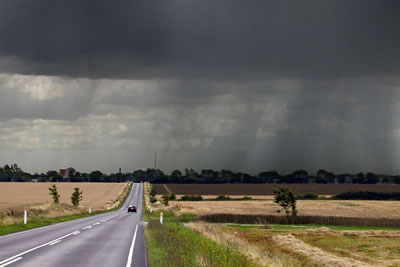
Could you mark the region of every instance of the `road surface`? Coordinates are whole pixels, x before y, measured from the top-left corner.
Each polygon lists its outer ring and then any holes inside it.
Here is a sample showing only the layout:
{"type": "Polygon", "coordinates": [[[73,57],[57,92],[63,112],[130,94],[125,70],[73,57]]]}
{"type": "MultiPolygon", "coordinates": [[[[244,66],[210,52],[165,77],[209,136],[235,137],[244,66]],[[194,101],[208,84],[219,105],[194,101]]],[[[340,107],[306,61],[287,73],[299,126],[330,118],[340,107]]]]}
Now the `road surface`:
{"type": "Polygon", "coordinates": [[[143,185],[135,183],[122,209],[104,214],[89,217],[8,235],[0,237],[0,267],[62,267],[66,266],[83,267],[87,266],[106,267],[138,267],[147,266],[142,215],[143,185]],[[127,205],[137,205],[138,213],[127,213],[127,205]]]}

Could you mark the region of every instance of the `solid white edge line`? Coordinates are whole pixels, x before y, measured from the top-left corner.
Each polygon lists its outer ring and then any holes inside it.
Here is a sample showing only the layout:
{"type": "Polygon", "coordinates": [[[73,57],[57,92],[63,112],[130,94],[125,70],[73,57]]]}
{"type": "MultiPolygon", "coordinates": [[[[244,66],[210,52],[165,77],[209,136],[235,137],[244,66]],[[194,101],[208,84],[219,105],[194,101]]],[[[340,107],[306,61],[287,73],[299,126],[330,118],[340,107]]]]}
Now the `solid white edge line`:
{"type": "MultiPolygon", "coordinates": [[[[132,265],[132,260],[133,254],[135,243],[138,227],[138,224],[136,224],[136,226],[134,234],[131,245],[127,261],[126,267],[131,267],[132,265]]],[[[138,198],[138,203],[139,203],[141,199],[138,198]]],[[[140,193],[140,188],[136,190],[137,191],[139,190],[140,193]]],[[[137,192],[134,193],[137,194],[137,192]]]]}
{"type": "Polygon", "coordinates": [[[137,224],[135,230],[131,245],[129,253],[127,262],[126,267],[131,267],[132,263],[133,252],[136,238],[137,230],[138,230],[138,226],[137,224]]]}
{"type": "Polygon", "coordinates": [[[13,263],[22,259],[22,257],[19,257],[13,260],[8,262],[1,265],[0,266],[0,267],[4,267],[8,265],[13,263]]]}

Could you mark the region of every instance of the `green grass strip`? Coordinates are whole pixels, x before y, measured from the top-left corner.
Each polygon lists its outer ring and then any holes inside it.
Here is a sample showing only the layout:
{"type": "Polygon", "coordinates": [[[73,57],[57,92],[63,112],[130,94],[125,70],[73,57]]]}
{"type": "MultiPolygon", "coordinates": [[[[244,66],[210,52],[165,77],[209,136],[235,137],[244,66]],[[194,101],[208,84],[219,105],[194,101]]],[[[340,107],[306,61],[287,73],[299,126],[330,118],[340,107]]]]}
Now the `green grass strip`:
{"type": "Polygon", "coordinates": [[[244,266],[256,266],[251,261],[237,251],[231,249],[227,247],[220,245],[183,225],[183,222],[187,222],[196,218],[194,214],[188,214],[179,216],[175,216],[169,212],[164,212],[164,225],[159,224],[159,212],[145,215],[149,222],[145,230],[149,265],[154,266],[219,266],[223,267],[244,266]]]}

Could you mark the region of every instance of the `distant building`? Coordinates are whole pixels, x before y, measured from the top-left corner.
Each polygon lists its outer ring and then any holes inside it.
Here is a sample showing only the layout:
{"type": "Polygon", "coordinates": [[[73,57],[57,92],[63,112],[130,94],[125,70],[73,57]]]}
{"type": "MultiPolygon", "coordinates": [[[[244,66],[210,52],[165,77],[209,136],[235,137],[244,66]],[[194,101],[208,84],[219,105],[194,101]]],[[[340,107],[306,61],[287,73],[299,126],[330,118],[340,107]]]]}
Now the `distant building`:
{"type": "Polygon", "coordinates": [[[59,174],[60,176],[64,178],[68,178],[68,173],[67,169],[60,169],[59,174]]]}

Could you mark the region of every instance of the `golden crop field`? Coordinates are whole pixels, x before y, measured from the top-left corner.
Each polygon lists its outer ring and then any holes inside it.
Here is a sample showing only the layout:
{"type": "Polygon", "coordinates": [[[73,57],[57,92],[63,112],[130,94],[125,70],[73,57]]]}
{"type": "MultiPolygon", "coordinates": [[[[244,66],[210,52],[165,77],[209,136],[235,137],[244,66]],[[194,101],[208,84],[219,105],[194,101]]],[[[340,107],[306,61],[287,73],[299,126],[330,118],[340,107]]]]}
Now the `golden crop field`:
{"type": "Polygon", "coordinates": [[[60,202],[66,204],[71,204],[71,195],[75,187],[78,187],[83,193],[83,199],[80,206],[84,208],[90,207],[94,209],[103,209],[108,207],[118,200],[126,187],[128,183],[16,183],[2,182],[0,185],[0,211],[38,206],[45,204],[49,204],[52,202],[52,198],[49,194],[48,188],[54,184],[56,184],[60,198],[60,202]]]}
{"type": "MultiPolygon", "coordinates": [[[[395,218],[400,219],[400,201],[369,201],[347,200],[297,200],[298,215],[319,216],[357,217],[370,218],[395,218]]],[[[267,200],[233,201],[170,201],[171,208],[175,208],[183,212],[190,212],[202,215],[223,213],[234,214],[247,214],[270,215],[277,215],[278,205],[274,203],[272,199],[267,200]]]]}

